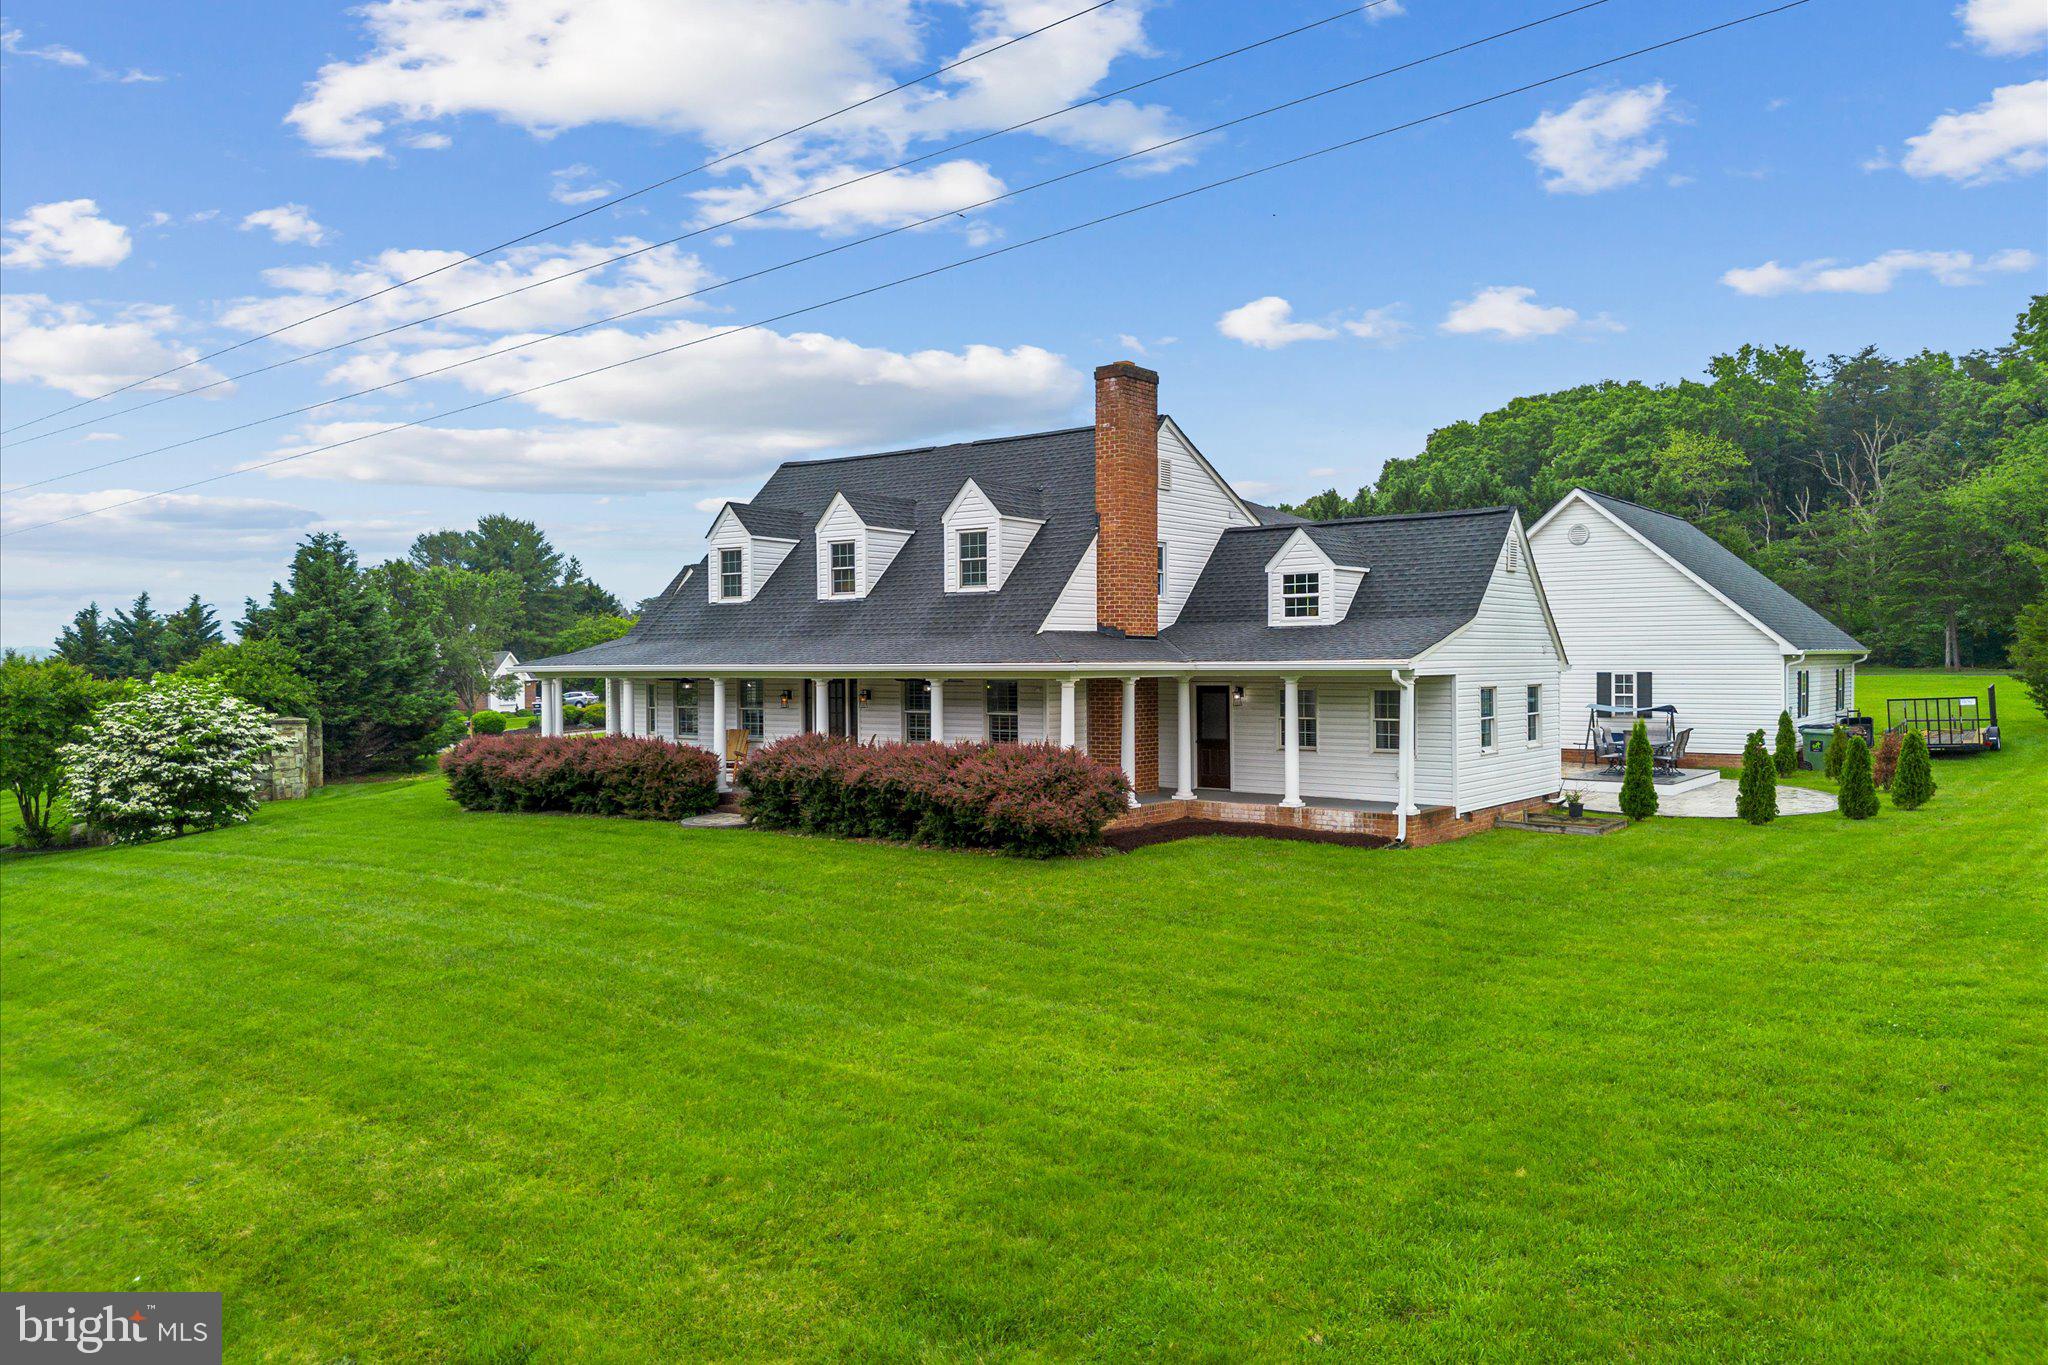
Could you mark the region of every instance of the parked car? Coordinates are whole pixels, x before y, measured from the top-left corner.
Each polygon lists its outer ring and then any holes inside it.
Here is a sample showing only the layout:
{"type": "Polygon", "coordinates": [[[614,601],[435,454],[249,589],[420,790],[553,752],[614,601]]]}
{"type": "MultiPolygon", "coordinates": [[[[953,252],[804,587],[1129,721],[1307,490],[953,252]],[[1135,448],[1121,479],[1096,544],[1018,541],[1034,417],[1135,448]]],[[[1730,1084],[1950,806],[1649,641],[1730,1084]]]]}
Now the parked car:
{"type": "Polygon", "coordinates": [[[572,690],[564,693],[563,700],[565,705],[572,705],[585,706],[597,703],[600,699],[596,693],[586,690],[572,690]]]}

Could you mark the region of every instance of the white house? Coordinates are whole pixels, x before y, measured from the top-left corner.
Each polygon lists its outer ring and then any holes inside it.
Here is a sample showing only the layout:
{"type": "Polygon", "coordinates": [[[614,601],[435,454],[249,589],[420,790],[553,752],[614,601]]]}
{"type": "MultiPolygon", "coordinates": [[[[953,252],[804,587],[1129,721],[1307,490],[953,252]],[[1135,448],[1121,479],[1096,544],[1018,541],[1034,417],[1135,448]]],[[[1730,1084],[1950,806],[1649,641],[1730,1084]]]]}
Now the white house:
{"type": "MultiPolygon", "coordinates": [[[[1855,639],[1709,536],[1683,519],[1605,495],[1575,488],[1533,526],[1529,537],[1570,662],[1563,679],[1564,720],[1583,734],[1589,706],[1597,703],[1625,708],[1674,704],[1679,726],[1692,728],[1686,762],[1696,766],[1737,766],[1748,734],[1761,728],[1770,743],[1781,713],[1790,712],[1797,723],[1826,723],[1855,709],[1855,668],[1866,652],[1855,639]]],[[[1580,739],[1568,732],[1565,745],[1576,752],[1580,739]]]]}
{"type": "Polygon", "coordinates": [[[492,657],[489,668],[490,690],[487,704],[490,710],[515,715],[531,707],[537,697],[537,685],[534,678],[524,670],[519,659],[510,651],[501,651],[492,657]]]}
{"type": "Polygon", "coordinates": [[[703,746],[722,755],[812,729],[867,741],[1050,741],[1083,748],[1123,767],[1139,796],[1134,821],[1196,815],[1430,841],[1473,830],[1559,791],[1563,653],[1518,515],[1510,508],[1307,524],[1239,498],[1173,420],[1157,412],[1158,375],[1125,361],[1098,369],[1093,426],[925,449],[783,464],[748,503],[728,503],[713,517],[707,557],[683,569],[624,639],[524,666],[543,683],[543,733],[558,733],[562,678],[604,677],[610,727],[703,746]]]}

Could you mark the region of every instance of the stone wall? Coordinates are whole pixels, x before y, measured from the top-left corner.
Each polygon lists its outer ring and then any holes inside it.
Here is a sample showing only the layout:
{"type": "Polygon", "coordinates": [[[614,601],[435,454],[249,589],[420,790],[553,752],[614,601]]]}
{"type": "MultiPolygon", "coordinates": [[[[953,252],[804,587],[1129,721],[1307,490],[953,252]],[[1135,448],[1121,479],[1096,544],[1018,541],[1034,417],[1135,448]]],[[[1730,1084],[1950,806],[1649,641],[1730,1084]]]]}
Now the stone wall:
{"type": "Polygon", "coordinates": [[[322,755],[321,728],[318,722],[296,717],[274,717],[271,722],[281,744],[268,761],[262,779],[260,799],[267,801],[302,799],[311,789],[323,785],[321,769],[322,755]]]}

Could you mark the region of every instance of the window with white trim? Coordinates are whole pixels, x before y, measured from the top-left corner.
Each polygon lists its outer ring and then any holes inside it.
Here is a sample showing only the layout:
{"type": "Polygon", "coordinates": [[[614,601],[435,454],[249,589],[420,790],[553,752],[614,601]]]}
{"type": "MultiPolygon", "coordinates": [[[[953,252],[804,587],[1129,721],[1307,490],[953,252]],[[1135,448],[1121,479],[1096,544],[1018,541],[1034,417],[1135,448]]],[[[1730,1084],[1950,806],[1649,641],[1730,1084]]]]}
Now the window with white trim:
{"type": "Polygon", "coordinates": [[[929,742],[932,736],[932,700],[930,680],[906,679],[903,683],[903,736],[906,742],[929,742]]]}
{"type": "Polygon", "coordinates": [[[1157,543],[1157,557],[1156,594],[1163,597],[1166,593],[1167,579],[1167,545],[1163,540],[1157,543]]]}
{"type": "Polygon", "coordinates": [[[1321,595],[1320,572],[1287,573],[1282,576],[1282,615],[1284,619],[1313,619],[1319,616],[1321,595]]]}
{"type": "Polygon", "coordinates": [[[1492,752],[1496,747],[1496,688],[1483,686],[1479,691],[1480,742],[1481,752],[1492,752]]]}
{"type": "MultiPolygon", "coordinates": [[[[1316,750],[1318,741],[1317,698],[1315,689],[1297,689],[1297,724],[1300,748],[1304,750],[1316,750]]],[[[1283,689],[1280,700],[1279,735],[1278,747],[1285,749],[1285,698],[1283,689]]]]}
{"type": "Polygon", "coordinates": [[[1847,710],[1847,692],[1846,688],[1847,670],[1839,667],[1834,670],[1834,709],[1838,714],[1847,710]]]}
{"type": "Polygon", "coordinates": [[[1398,752],[1400,745],[1400,689],[1375,689],[1373,696],[1373,726],[1374,748],[1376,752],[1398,752]]]}
{"type": "Polygon", "coordinates": [[[751,739],[765,739],[764,681],[757,679],[740,681],[739,690],[740,723],[751,739]]]}
{"type": "Polygon", "coordinates": [[[1542,689],[1540,685],[1527,685],[1525,690],[1526,694],[1526,739],[1532,745],[1540,743],[1542,736],[1542,689]]]}
{"type": "Polygon", "coordinates": [[[676,728],[678,738],[695,737],[700,733],[697,686],[693,680],[681,680],[676,683],[676,728]]]}
{"type": "Polygon", "coordinates": [[[988,740],[993,743],[1016,743],[1019,739],[1019,686],[1015,680],[991,680],[985,686],[985,714],[988,740]]]}
{"type": "Polygon", "coordinates": [[[1796,676],[1796,688],[1797,718],[1806,719],[1810,713],[1810,672],[1806,669],[1799,669],[1796,676]]]}
{"type": "Polygon", "coordinates": [[[856,568],[856,546],[854,541],[837,541],[829,543],[830,592],[834,595],[852,595],[857,591],[856,568]]]}
{"type": "Polygon", "coordinates": [[[961,588],[986,588],[989,583],[989,533],[984,530],[965,530],[958,533],[957,542],[958,581],[961,588]]]}
{"type": "Polygon", "coordinates": [[[1633,711],[1636,705],[1636,675],[1632,672],[1622,672],[1618,671],[1612,674],[1612,706],[1619,711],[1633,711]]]}
{"type": "Polygon", "coordinates": [[[719,563],[720,579],[720,597],[728,599],[735,599],[744,596],[744,555],[742,549],[728,548],[720,551],[719,563]]]}

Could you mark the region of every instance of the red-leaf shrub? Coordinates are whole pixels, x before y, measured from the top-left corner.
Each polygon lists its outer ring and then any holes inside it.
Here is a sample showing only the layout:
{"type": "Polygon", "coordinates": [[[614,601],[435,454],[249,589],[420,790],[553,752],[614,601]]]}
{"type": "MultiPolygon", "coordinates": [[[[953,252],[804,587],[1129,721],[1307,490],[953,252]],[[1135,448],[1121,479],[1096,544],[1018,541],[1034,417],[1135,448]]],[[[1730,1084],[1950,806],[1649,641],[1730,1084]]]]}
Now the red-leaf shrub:
{"type": "Polygon", "coordinates": [[[804,735],[775,743],[749,757],[739,771],[743,808],[756,825],[843,836],[911,841],[951,848],[989,848],[1037,858],[1069,854],[1099,842],[1104,825],[1128,807],[1128,785],[1121,771],[1076,751],[1046,744],[921,743],[864,745],[820,735],[804,735]]]}
{"type": "Polygon", "coordinates": [[[507,736],[474,736],[449,750],[441,759],[451,795],[465,809],[520,812],[553,811],[647,819],[679,819],[705,812],[717,804],[717,762],[707,751],[654,739],[614,737],[538,738],[507,736]]]}

